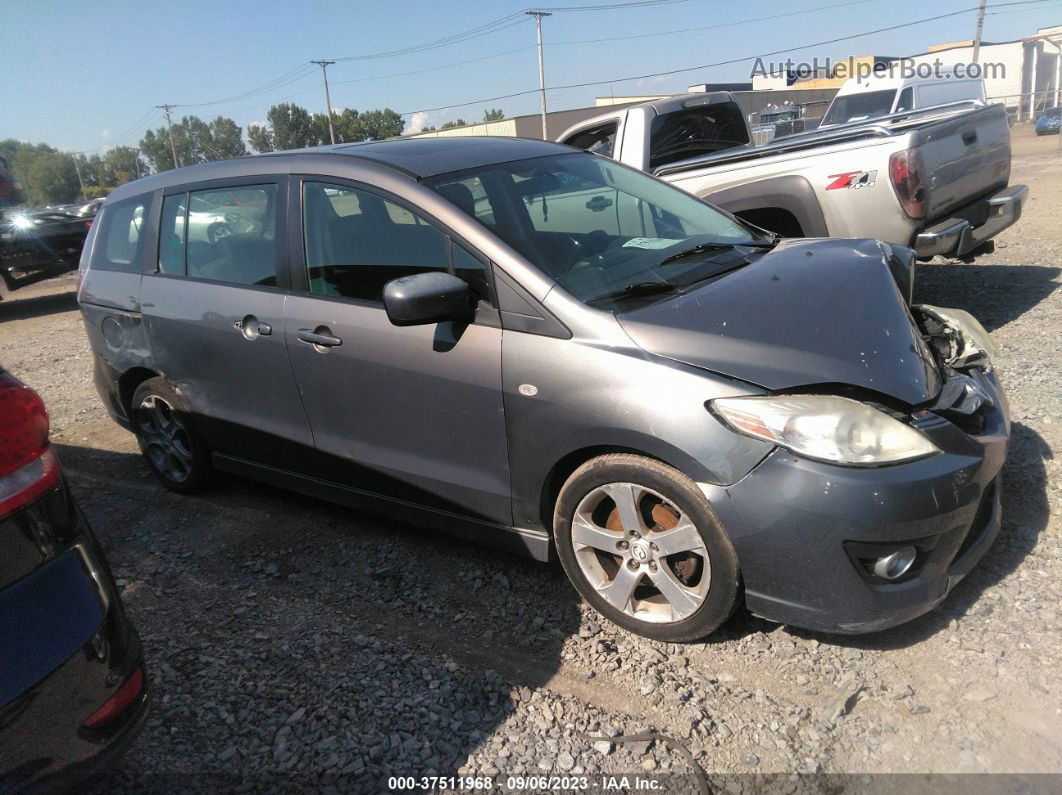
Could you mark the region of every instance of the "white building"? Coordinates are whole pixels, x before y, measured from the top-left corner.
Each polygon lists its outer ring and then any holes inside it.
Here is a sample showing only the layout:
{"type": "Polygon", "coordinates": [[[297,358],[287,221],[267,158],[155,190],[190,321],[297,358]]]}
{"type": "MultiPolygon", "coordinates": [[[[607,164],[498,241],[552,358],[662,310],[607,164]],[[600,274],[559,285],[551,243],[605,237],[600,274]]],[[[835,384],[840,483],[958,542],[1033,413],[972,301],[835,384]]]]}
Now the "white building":
{"type": "MultiPolygon", "coordinates": [[[[986,95],[989,101],[1005,104],[1018,120],[1030,119],[1041,109],[1062,103],[1062,25],[1038,30],[1036,34],[1019,40],[1004,42],[982,42],[977,61],[982,68],[986,86],[986,95]]],[[[939,63],[941,67],[952,68],[959,64],[968,69],[973,60],[973,48],[971,40],[933,46],[927,52],[907,57],[913,64],[930,64],[939,63]]]]}

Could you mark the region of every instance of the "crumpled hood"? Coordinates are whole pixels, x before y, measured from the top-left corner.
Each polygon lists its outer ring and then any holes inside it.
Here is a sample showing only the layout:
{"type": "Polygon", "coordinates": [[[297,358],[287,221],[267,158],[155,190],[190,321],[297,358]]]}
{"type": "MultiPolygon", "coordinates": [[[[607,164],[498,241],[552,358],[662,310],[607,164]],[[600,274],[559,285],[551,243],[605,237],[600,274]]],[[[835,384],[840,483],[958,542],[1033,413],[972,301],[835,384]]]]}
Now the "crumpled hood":
{"type": "Polygon", "coordinates": [[[635,343],[649,352],[775,390],[836,383],[852,385],[882,393],[912,406],[934,399],[941,386],[940,374],[899,292],[880,245],[874,240],[818,240],[814,241],[785,241],[750,265],[682,295],[618,316],[619,322],[635,343]]]}

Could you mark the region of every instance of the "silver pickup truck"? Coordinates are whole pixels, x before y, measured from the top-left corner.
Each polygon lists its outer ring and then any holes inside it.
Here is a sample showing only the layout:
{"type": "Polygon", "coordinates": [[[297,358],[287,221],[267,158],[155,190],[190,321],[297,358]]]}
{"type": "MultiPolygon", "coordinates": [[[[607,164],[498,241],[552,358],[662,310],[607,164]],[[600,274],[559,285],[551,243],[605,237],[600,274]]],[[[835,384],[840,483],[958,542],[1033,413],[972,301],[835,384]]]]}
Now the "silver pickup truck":
{"type": "MultiPolygon", "coordinates": [[[[1008,121],[1004,106],[962,102],[784,138],[753,148],[743,114],[727,91],[696,95],[684,95],[613,110],[584,121],[564,132],[558,141],[607,156],[653,174],[756,225],[787,237],[845,237],[874,238],[913,248],[920,259],[939,255],[969,259],[991,247],[991,238],[1018,220],[1029,189],[1023,185],[1009,185],[1011,157],[1008,121]]],[[[605,209],[606,196],[598,202],[605,209]]]]}

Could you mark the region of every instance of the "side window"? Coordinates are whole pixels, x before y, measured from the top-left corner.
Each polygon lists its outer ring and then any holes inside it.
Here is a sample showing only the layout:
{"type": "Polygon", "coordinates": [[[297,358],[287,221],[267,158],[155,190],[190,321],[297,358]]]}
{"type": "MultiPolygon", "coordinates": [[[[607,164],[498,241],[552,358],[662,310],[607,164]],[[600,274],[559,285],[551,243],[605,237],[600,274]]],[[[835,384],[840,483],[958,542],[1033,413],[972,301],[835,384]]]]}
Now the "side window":
{"type": "Polygon", "coordinates": [[[487,275],[486,265],[458,244],[452,242],[451,246],[452,250],[453,274],[467,282],[478,295],[485,300],[489,300],[490,294],[489,279],[487,275]]]}
{"type": "Polygon", "coordinates": [[[562,143],[594,153],[612,157],[614,148],[615,139],[618,128],[618,122],[612,122],[601,126],[576,132],[562,143]]]}
{"type": "Polygon", "coordinates": [[[159,239],[159,272],[245,285],[276,286],[277,247],[276,242],[277,212],[277,185],[256,185],[209,190],[166,196],[163,203],[159,239]]]}
{"type": "Polygon", "coordinates": [[[903,89],[900,93],[896,108],[896,112],[902,112],[911,110],[913,107],[913,88],[909,86],[903,89]]]}
{"type": "Polygon", "coordinates": [[[159,272],[167,274],[185,275],[185,246],[184,231],[186,220],[187,194],[178,194],[164,197],[159,236],[159,272]]]}
{"type": "Polygon", "coordinates": [[[245,285],[276,286],[277,251],[276,246],[276,185],[258,185],[193,192],[189,194],[187,215],[184,230],[186,269],[188,276],[245,285]]]}
{"type": "Polygon", "coordinates": [[[148,195],[106,206],[90,266],[97,269],[136,272],[141,269],[140,253],[142,244],[145,220],[150,199],[148,195]]]}
{"type": "Polygon", "coordinates": [[[381,302],[384,285],[393,278],[428,271],[448,271],[450,267],[449,241],[446,235],[409,210],[369,192],[347,187],[305,181],[303,188],[304,242],[309,291],[314,294],[381,302]]]}

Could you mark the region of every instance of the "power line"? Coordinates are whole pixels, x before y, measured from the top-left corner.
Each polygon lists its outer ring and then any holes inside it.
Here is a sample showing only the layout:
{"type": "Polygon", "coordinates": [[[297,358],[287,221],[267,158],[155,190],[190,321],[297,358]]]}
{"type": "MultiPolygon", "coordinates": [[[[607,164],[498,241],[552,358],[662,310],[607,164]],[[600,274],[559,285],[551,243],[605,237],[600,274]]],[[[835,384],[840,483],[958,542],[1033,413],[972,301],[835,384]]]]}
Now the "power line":
{"type": "Polygon", "coordinates": [[[733,27],[746,24],[762,22],[825,10],[828,10],[878,1],[876,0],[848,0],[847,2],[765,16],[709,25],[683,28],[647,33],[579,40],[564,40],[553,42],[547,46],[571,45],[610,42],[614,41],[638,39],[733,27]]]}
{"type": "MultiPolygon", "coordinates": [[[[763,58],[860,38],[881,33],[915,26],[976,11],[979,7],[975,6],[969,8],[855,34],[837,37],[831,39],[710,63],[639,75],[553,86],[546,88],[551,91],[588,87],[666,76],[744,62],[758,58],[763,58]]],[[[401,113],[402,116],[438,111],[529,95],[535,93],[538,89],[530,89],[505,95],[459,103],[452,103],[436,107],[401,113]]],[[[995,7],[1043,2],[1048,0],[1024,0],[1026,2],[991,4],[995,7]]]]}
{"type": "Polygon", "coordinates": [[[691,0],[635,0],[631,2],[612,3],[595,5],[546,7],[540,10],[547,10],[553,12],[571,12],[617,10],[618,9],[666,5],[689,2],[691,0]]]}
{"type": "Polygon", "coordinates": [[[357,61],[381,59],[423,52],[463,42],[506,29],[525,22],[526,18],[522,12],[515,12],[504,17],[468,30],[422,44],[409,46],[404,48],[367,54],[355,55],[333,58],[337,61],[357,61]]]}
{"type": "Polygon", "coordinates": [[[244,100],[301,80],[316,72],[311,62],[305,62],[271,81],[256,87],[234,95],[220,99],[196,103],[185,103],[173,104],[173,107],[191,108],[211,106],[244,100]]]}
{"type": "MultiPolygon", "coordinates": [[[[603,85],[611,83],[632,81],[676,74],[744,62],[750,60],[784,54],[809,48],[818,47],[919,25],[977,11],[978,5],[968,8],[900,24],[885,27],[861,33],[838,37],[821,41],[712,63],[608,80],[590,81],[552,87],[548,90],[562,90],[603,85]]],[[[1042,2],[1047,2],[1047,0],[1026,0],[1022,2],[992,4],[996,7],[1042,2]]]]}

